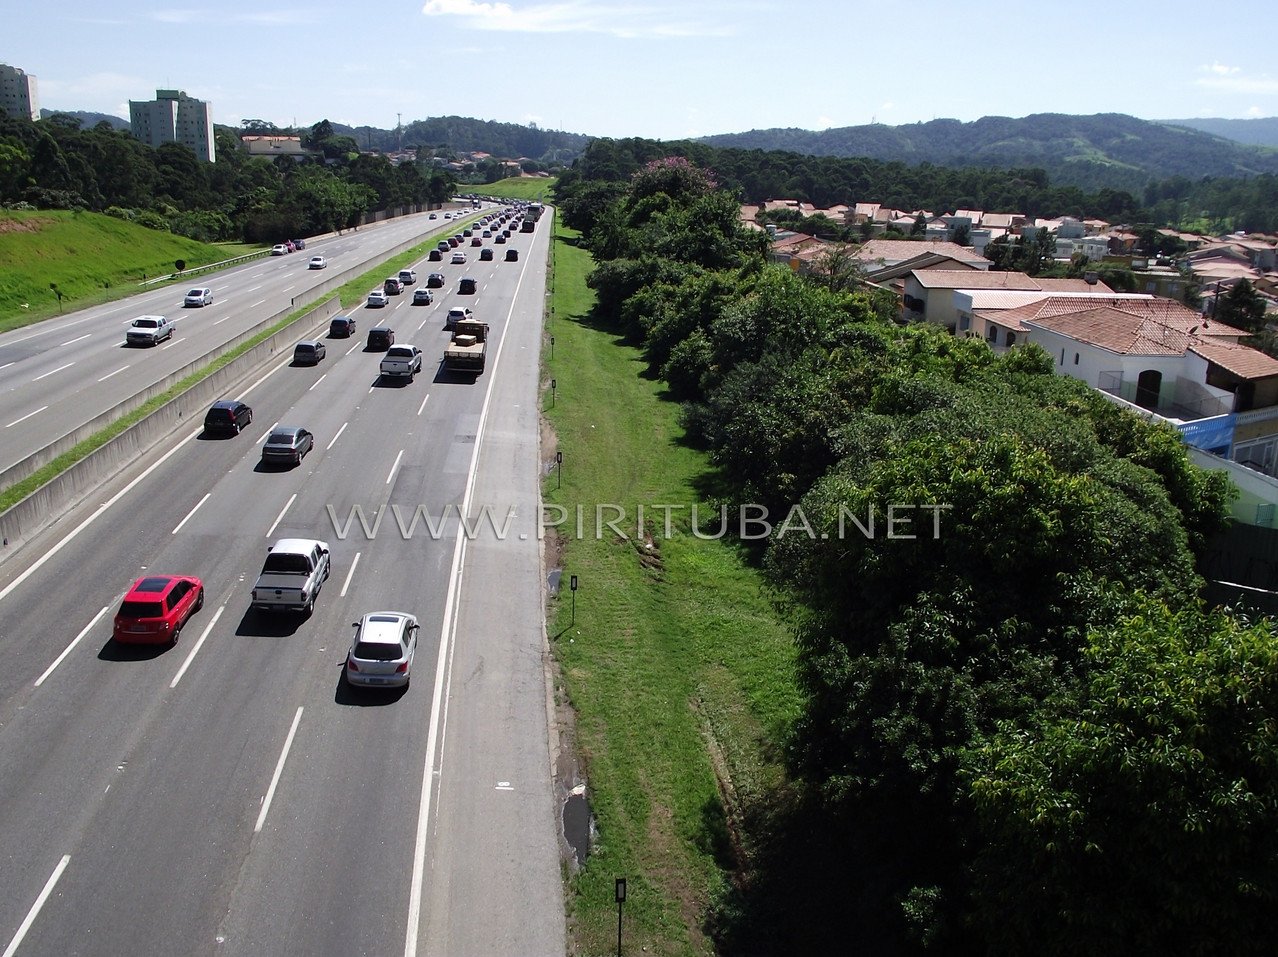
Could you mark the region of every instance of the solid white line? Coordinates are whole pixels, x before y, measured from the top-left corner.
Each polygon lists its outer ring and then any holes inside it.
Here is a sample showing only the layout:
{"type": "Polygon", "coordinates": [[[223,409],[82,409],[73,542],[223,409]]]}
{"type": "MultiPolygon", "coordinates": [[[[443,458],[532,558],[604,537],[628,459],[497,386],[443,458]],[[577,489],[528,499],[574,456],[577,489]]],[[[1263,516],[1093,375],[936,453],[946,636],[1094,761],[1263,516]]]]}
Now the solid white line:
{"type": "Polygon", "coordinates": [[[73,344],[76,342],[89,338],[91,334],[86,334],[60,344],[61,346],[65,346],[73,344]]]}
{"type": "Polygon", "coordinates": [[[46,405],[11,422],[4,427],[7,428],[20,423],[33,416],[47,409],[49,407],[46,405]]]}
{"type": "Polygon", "coordinates": [[[347,427],[349,423],[345,421],[334,437],[326,447],[326,451],[330,450],[347,427]]]}
{"type": "Polygon", "coordinates": [[[3,954],[2,957],[13,957],[26,934],[53,890],[61,875],[69,863],[71,855],[64,855],[54,870],[3,954]]]}
{"type": "Polygon", "coordinates": [[[429,398],[429,393],[424,396],[416,415],[421,415],[429,398]]]}
{"type": "Polygon", "coordinates": [[[241,394],[235,397],[237,401],[241,401],[255,388],[276,372],[283,368],[291,363],[291,357],[286,356],[279,364],[268,371],[244,390],[241,394]]]}
{"type": "Polygon", "coordinates": [[[270,537],[290,507],[297,497],[297,493],[294,493],[289,499],[279,514],[266,533],[266,537],[270,537]]]}
{"type": "Polygon", "coordinates": [[[205,502],[211,497],[211,492],[205,494],[203,497],[178,524],[173,530],[171,534],[176,534],[205,502]]]}
{"type": "Polygon", "coordinates": [[[131,366],[127,364],[98,379],[97,382],[102,382],[111,377],[125,370],[131,366]]]}
{"type": "Polygon", "coordinates": [[[38,381],[70,367],[76,363],[74,361],[65,364],[38,376],[31,381],[38,381]]]}
{"type": "Polygon", "coordinates": [[[263,800],[263,804],[253,831],[257,833],[261,831],[267,815],[287,757],[303,712],[304,708],[299,705],[279,758],[269,787],[263,800]]]}
{"type": "Polygon", "coordinates": [[[323,381],[327,374],[325,373],[320,376],[316,381],[307,391],[311,391],[319,385],[323,381]]]}
{"type": "Polygon", "coordinates": [[[180,668],[170,683],[170,689],[175,688],[184,675],[213,628],[221,616],[226,606],[219,607],[193,647],[180,668]]]}
{"type": "Polygon", "coordinates": [[[157,469],[203,431],[201,426],[179,442],[171,449],[102,505],[92,514],[9,584],[0,590],[1,601],[33,574],[114,504],[157,469]]]}
{"type": "Polygon", "coordinates": [[[396,458],[385,481],[387,485],[391,484],[404,453],[404,449],[401,449],[396,458]]]}
{"type": "Polygon", "coordinates": [[[357,565],[360,558],[361,553],[357,552],[355,555],[338,597],[345,597],[354,574],[357,565]]]}
{"type": "Polygon", "coordinates": [[[97,623],[107,612],[111,606],[109,605],[103,607],[50,665],[45,671],[34,683],[34,687],[39,687],[48,678],[85,636],[94,628],[97,623]]]}
{"type": "MultiPolygon", "coordinates": [[[[442,750],[442,727],[446,725],[445,701],[449,698],[448,690],[451,680],[452,649],[455,641],[460,586],[467,540],[459,523],[443,617],[427,741],[426,759],[423,771],[411,881],[404,957],[416,957],[420,926],[425,864],[437,754],[442,750]]],[[[478,462],[496,377],[496,369],[519,291],[526,273],[522,272],[494,355],[484,399],[476,431],[476,438],[469,467],[469,473],[460,508],[463,515],[468,514],[472,503],[478,462]]]]}

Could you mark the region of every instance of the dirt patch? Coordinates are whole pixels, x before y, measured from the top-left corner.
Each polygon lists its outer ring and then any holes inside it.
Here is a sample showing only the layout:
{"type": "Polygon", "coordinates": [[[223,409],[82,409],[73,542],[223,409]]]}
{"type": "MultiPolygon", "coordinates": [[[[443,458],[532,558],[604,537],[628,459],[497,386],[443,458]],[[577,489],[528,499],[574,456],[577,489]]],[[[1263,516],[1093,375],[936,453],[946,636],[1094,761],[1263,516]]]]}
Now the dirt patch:
{"type": "Polygon", "coordinates": [[[0,233],[33,232],[38,232],[49,226],[53,225],[55,221],[47,217],[33,217],[21,219],[2,217],[0,221],[0,233]]]}

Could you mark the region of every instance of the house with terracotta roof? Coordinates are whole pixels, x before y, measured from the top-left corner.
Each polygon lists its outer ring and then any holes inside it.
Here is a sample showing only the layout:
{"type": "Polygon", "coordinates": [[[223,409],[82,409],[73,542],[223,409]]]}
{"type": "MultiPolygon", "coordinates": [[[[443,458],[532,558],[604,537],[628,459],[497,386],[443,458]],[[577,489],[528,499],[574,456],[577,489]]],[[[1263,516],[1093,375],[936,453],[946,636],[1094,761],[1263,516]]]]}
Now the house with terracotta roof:
{"type": "Polygon", "coordinates": [[[896,266],[924,255],[933,255],[945,258],[972,269],[987,270],[992,263],[969,247],[945,241],[872,239],[861,245],[854,255],[866,265],[868,270],[896,266]]]}
{"type": "Polygon", "coordinates": [[[956,290],[1011,290],[1043,292],[1089,292],[1094,290],[1084,279],[1048,279],[1031,277],[1022,272],[950,269],[923,269],[912,271],[905,281],[903,292],[904,319],[932,322],[946,327],[952,332],[959,332],[959,317],[954,294],[956,290]]]}

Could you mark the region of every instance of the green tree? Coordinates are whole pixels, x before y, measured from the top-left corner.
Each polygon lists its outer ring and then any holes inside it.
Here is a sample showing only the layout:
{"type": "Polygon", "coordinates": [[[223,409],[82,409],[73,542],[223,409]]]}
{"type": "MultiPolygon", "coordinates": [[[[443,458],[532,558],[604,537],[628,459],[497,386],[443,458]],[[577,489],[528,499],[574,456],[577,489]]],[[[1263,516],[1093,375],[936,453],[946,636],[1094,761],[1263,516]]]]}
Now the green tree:
{"type": "Polygon", "coordinates": [[[1234,284],[1218,299],[1213,317],[1226,324],[1252,332],[1259,332],[1264,326],[1266,303],[1247,278],[1244,277],[1234,284]]]}

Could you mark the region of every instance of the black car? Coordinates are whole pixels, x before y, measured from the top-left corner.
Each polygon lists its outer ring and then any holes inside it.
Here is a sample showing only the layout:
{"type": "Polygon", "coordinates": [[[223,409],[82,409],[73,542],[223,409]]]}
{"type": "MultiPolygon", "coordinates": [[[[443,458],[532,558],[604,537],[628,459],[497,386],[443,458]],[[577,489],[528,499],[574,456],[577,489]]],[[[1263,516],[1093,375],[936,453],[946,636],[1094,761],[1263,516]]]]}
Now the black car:
{"type": "Polygon", "coordinates": [[[505,261],[513,262],[518,260],[518,249],[511,248],[506,251],[505,257],[505,261]]]}
{"type": "Polygon", "coordinates": [[[431,249],[428,254],[428,261],[442,261],[442,252],[438,249],[431,249]]]}
{"type": "Polygon", "coordinates": [[[356,320],[352,317],[343,317],[339,316],[332,319],[330,323],[329,332],[329,336],[333,338],[346,338],[352,336],[356,330],[356,320]]]}
{"type": "Polygon", "coordinates": [[[497,244],[505,244],[507,241],[508,233],[500,233],[495,237],[494,242],[497,244]]]}
{"type": "Polygon", "coordinates": [[[304,428],[289,426],[276,426],[262,446],[261,461],[265,464],[283,463],[295,465],[300,464],[305,455],[314,447],[314,435],[304,428]]]}
{"type": "Polygon", "coordinates": [[[443,274],[437,273],[430,273],[427,278],[427,288],[441,288],[444,286],[445,278],[443,274]]]}
{"type": "Polygon", "coordinates": [[[490,261],[494,259],[493,249],[486,247],[481,250],[479,258],[482,261],[490,261]]]}
{"type": "Polygon", "coordinates": [[[458,294],[473,295],[476,291],[476,279],[469,277],[462,277],[459,282],[458,294]]]}
{"type": "Polygon", "coordinates": [[[206,414],[204,421],[204,429],[206,433],[225,433],[237,434],[252,421],[252,409],[245,403],[234,400],[220,400],[212,405],[206,414]]]}
{"type": "Polygon", "coordinates": [[[296,250],[302,250],[306,248],[306,244],[305,240],[301,239],[294,239],[292,241],[296,250]]]}
{"type": "Polygon", "coordinates": [[[386,351],[395,341],[395,335],[393,330],[388,327],[378,326],[370,329],[367,336],[366,349],[376,351],[386,351]]]}

